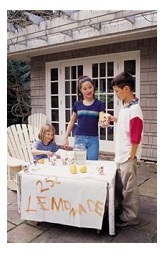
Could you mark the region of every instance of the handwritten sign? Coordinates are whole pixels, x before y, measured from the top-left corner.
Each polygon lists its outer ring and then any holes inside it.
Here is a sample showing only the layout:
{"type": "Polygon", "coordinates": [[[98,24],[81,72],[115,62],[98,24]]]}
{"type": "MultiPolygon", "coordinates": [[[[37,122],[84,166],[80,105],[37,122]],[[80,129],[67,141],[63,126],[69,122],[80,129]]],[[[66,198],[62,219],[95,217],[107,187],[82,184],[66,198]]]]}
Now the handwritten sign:
{"type": "Polygon", "coordinates": [[[101,229],[104,212],[107,190],[107,182],[102,180],[86,179],[80,180],[65,178],[65,177],[30,175],[23,175],[21,185],[21,218],[26,220],[43,221],[58,223],[80,227],[85,227],[92,228],[101,229]]]}

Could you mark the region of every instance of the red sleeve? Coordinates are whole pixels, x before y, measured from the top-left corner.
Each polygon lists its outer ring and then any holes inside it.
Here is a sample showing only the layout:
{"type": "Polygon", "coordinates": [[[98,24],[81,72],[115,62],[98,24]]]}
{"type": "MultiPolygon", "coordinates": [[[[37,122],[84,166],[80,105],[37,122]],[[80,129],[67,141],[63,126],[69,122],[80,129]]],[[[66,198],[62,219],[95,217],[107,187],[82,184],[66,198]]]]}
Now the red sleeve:
{"type": "Polygon", "coordinates": [[[142,133],[143,127],[143,123],[142,119],[138,118],[140,117],[136,117],[130,120],[130,134],[131,144],[139,144],[141,140],[142,133]]]}

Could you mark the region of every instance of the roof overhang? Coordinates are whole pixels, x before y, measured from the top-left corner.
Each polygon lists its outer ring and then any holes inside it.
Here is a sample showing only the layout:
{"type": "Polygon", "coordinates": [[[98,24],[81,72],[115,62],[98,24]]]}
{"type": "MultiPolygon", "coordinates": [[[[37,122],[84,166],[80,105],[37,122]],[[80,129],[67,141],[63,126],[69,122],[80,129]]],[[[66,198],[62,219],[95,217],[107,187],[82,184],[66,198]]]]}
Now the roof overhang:
{"type": "Polygon", "coordinates": [[[78,17],[74,14],[73,18],[68,20],[58,18],[48,22],[43,22],[39,25],[32,25],[27,28],[17,32],[8,32],[8,59],[15,59],[27,61],[34,56],[39,56],[59,52],[60,52],[103,45],[109,44],[155,37],[157,36],[157,15],[156,11],[116,11],[107,13],[107,11],[81,11],[78,17]]]}

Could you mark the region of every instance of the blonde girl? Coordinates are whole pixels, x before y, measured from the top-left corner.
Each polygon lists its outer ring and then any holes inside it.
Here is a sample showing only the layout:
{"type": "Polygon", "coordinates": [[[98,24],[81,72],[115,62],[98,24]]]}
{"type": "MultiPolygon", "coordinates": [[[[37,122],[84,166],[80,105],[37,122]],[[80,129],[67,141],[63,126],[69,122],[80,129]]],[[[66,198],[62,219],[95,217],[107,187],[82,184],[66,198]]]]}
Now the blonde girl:
{"type": "Polygon", "coordinates": [[[53,125],[48,124],[44,124],[41,128],[39,133],[38,135],[38,139],[34,144],[31,152],[32,152],[34,159],[34,160],[38,160],[42,158],[49,158],[53,156],[56,151],[58,151],[59,147],[57,145],[55,141],[55,129],[53,125]]]}

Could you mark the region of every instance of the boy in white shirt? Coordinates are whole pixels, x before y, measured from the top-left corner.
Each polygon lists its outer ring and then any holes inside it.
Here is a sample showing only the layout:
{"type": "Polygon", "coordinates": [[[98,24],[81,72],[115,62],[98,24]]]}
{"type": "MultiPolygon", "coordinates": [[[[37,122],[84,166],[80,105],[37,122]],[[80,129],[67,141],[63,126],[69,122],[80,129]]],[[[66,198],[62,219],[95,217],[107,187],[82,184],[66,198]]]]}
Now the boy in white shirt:
{"type": "Polygon", "coordinates": [[[132,75],[126,72],[122,72],[112,80],[112,86],[115,93],[118,99],[122,101],[122,106],[120,110],[118,118],[110,115],[109,117],[109,121],[117,122],[116,127],[115,154],[115,159],[117,171],[116,176],[116,199],[118,203],[118,209],[120,209],[119,215],[116,221],[116,225],[118,226],[135,225],[139,224],[140,199],[138,190],[136,168],[137,164],[137,160],[140,159],[141,149],[141,144],[143,129],[143,117],[141,109],[138,103],[138,98],[135,97],[133,93],[135,85],[134,79],[132,75]]]}

